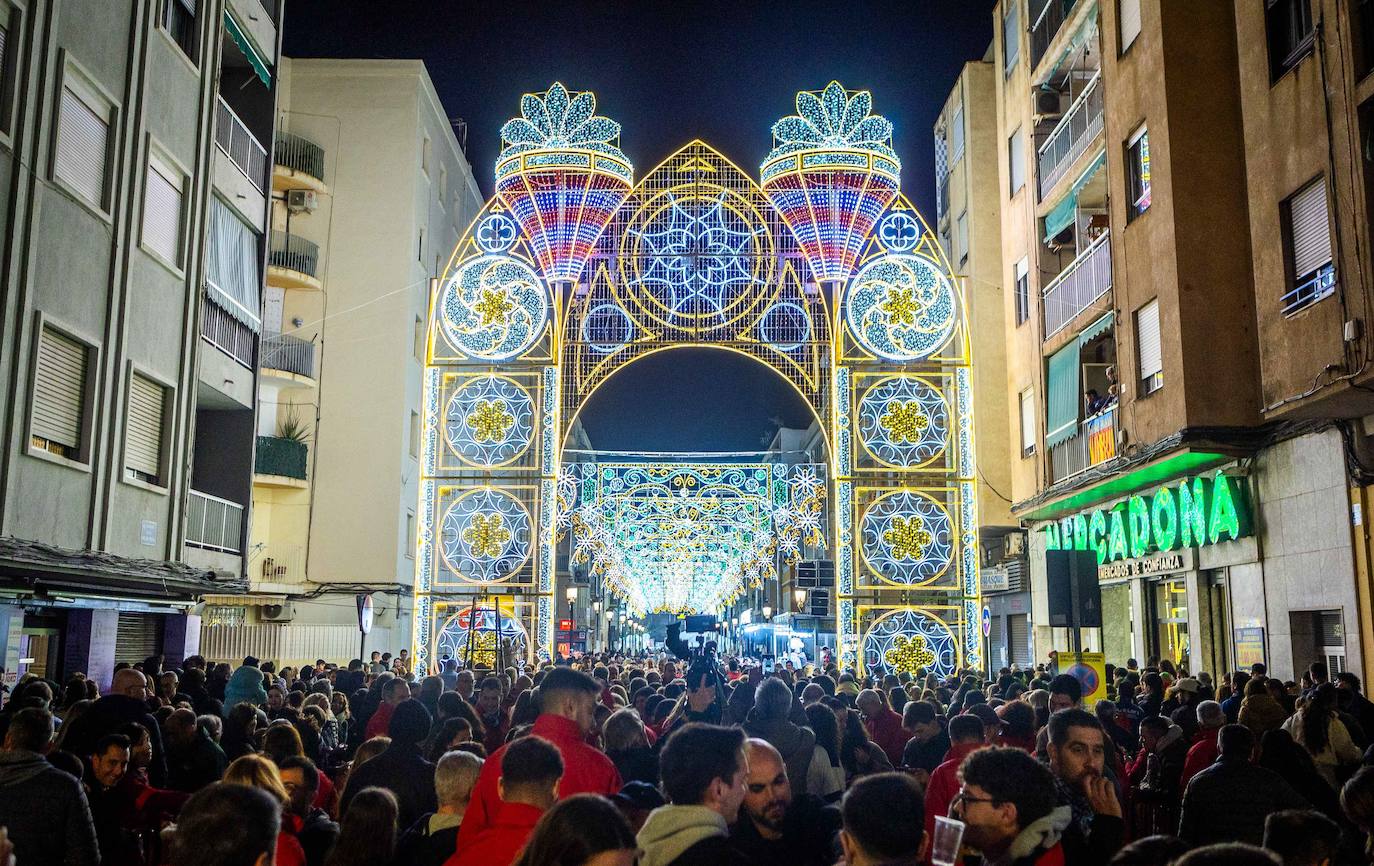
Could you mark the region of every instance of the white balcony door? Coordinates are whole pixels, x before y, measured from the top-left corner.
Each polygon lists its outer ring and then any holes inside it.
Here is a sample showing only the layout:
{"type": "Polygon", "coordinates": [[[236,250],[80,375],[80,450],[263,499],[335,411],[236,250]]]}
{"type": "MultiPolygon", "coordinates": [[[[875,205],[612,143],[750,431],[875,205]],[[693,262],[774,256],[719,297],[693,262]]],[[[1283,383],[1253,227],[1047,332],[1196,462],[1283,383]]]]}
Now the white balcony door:
{"type": "Polygon", "coordinates": [[[284,298],[284,288],[274,286],[267,286],[264,293],[263,318],[264,332],[268,334],[282,334],[284,298]]]}

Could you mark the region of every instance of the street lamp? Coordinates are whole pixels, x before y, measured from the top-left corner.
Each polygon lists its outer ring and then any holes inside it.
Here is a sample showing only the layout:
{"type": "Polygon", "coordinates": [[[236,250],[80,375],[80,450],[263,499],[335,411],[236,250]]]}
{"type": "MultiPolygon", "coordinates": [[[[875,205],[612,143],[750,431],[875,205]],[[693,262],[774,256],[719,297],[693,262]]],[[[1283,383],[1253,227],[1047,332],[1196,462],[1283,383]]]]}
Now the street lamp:
{"type": "Polygon", "coordinates": [[[763,605],[762,612],[765,620],[770,620],[772,616],[773,610],[772,605],[763,605]]]}
{"type": "Polygon", "coordinates": [[[574,608],[577,597],[577,587],[569,586],[565,593],[568,604],[569,618],[574,620],[575,616],[574,608]]]}
{"type": "Polygon", "coordinates": [[[803,611],[807,598],[807,589],[799,588],[793,591],[793,596],[795,608],[797,612],[803,611]]]}
{"type": "Polygon", "coordinates": [[[601,607],[601,603],[599,599],[595,599],[597,600],[593,600],[592,606],[593,608],[593,612],[599,614],[601,607]]]}

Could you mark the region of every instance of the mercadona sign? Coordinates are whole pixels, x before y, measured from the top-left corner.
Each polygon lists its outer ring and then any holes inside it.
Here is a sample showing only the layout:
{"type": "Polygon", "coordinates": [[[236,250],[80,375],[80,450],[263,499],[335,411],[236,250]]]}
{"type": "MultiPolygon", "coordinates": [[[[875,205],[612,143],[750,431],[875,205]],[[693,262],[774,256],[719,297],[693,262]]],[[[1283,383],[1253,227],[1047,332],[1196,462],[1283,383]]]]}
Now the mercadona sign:
{"type": "Polygon", "coordinates": [[[1159,488],[1152,494],[1134,495],[1109,507],[1083,512],[1049,524],[1043,529],[1049,550],[1071,549],[1095,551],[1099,564],[1191,547],[1195,548],[1250,536],[1254,531],[1245,481],[1219,472],[1214,475],[1186,478],[1172,485],[1159,488]]]}

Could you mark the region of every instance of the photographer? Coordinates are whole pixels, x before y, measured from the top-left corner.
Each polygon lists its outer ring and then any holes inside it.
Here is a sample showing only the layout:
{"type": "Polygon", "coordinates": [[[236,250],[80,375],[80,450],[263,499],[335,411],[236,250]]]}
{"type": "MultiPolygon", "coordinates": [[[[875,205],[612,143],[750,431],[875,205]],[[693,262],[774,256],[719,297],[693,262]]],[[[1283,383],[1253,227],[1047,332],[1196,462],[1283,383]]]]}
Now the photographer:
{"type": "Polygon", "coordinates": [[[665,721],[663,728],[664,737],[677,728],[691,722],[721,723],[726,697],[724,687],[725,677],[716,655],[717,648],[715,642],[704,642],[699,638],[699,651],[690,651],[680,636],[682,623],[676,622],[668,626],[665,644],[680,659],[691,659],[685,678],[687,688],[665,721]]]}

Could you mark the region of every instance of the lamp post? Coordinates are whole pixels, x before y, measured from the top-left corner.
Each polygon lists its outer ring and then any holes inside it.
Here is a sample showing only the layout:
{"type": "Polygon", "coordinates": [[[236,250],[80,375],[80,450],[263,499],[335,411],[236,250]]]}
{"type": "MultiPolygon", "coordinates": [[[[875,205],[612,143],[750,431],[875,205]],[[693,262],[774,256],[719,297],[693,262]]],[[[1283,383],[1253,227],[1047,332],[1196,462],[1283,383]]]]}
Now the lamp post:
{"type": "Polygon", "coordinates": [[[623,611],[618,614],[619,625],[618,636],[618,650],[623,653],[625,645],[625,635],[627,616],[623,611]]]}
{"type": "Polygon", "coordinates": [[[799,613],[804,610],[808,594],[806,589],[802,588],[798,588],[793,591],[794,610],[799,613]]]}
{"type": "Polygon", "coordinates": [[[565,594],[568,604],[568,615],[569,619],[575,619],[575,604],[577,597],[577,588],[573,586],[569,586],[566,590],[565,594]]]}

